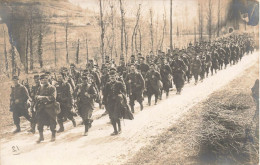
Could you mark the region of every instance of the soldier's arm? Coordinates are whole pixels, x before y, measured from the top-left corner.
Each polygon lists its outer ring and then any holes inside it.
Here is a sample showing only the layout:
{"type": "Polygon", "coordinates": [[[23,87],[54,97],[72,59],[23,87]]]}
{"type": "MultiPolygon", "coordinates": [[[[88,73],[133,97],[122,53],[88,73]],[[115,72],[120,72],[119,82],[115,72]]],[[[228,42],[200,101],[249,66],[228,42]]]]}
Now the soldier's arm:
{"type": "Polygon", "coordinates": [[[52,86],[52,88],[51,86],[48,94],[48,96],[43,97],[46,99],[42,99],[47,101],[50,102],[57,100],[56,99],[57,94],[56,89],[56,88],[52,86]]]}
{"type": "Polygon", "coordinates": [[[140,84],[142,88],[142,90],[143,90],[145,86],[145,82],[143,77],[139,72],[139,76],[140,84]]]}
{"type": "Polygon", "coordinates": [[[29,93],[26,87],[23,86],[22,90],[23,88],[23,96],[25,100],[23,101],[31,100],[30,95],[29,97],[29,93]]]}
{"type": "Polygon", "coordinates": [[[122,89],[120,89],[123,94],[126,94],[126,87],[124,83],[120,83],[121,85],[120,84],[121,88],[122,89]]]}
{"type": "Polygon", "coordinates": [[[67,95],[68,99],[68,102],[71,106],[73,103],[73,91],[71,86],[68,82],[67,84],[68,91],[67,95]]]}

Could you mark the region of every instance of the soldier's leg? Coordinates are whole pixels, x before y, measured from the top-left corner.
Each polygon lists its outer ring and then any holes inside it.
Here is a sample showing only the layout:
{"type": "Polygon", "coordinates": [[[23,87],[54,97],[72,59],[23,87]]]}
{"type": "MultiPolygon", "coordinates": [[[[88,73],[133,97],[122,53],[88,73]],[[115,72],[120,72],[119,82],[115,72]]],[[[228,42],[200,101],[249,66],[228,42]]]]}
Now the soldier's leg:
{"type": "Polygon", "coordinates": [[[148,97],[148,103],[149,107],[151,105],[151,101],[152,93],[151,95],[150,91],[147,93],[148,97]]]}
{"type": "Polygon", "coordinates": [[[87,136],[88,135],[89,123],[88,119],[84,119],[86,120],[82,120],[84,121],[85,129],[84,136],[87,136]]]}
{"type": "Polygon", "coordinates": [[[155,106],[157,104],[158,98],[158,97],[160,93],[161,92],[157,91],[155,93],[155,106]]]}
{"type": "Polygon", "coordinates": [[[142,112],[143,108],[143,98],[142,93],[138,93],[137,96],[137,100],[140,105],[140,109],[142,112]]]}
{"type": "Polygon", "coordinates": [[[65,117],[66,115],[68,119],[72,121],[73,126],[76,127],[76,122],[74,118],[73,114],[70,107],[68,107],[65,112],[65,117]]]}
{"type": "Polygon", "coordinates": [[[132,113],[134,113],[134,104],[135,106],[134,102],[135,100],[133,92],[129,97],[129,103],[131,110],[132,113]]]}
{"type": "Polygon", "coordinates": [[[39,142],[44,141],[43,130],[44,125],[42,123],[38,123],[39,139],[38,138],[37,143],[41,143],[39,142]]]}
{"type": "Polygon", "coordinates": [[[56,137],[56,121],[52,119],[50,119],[50,129],[52,133],[51,141],[53,141],[51,142],[55,141],[56,137]]]}
{"type": "Polygon", "coordinates": [[[30,128],[29,132],[35,133],[36,121],[36,112],[32,111],[31,125],[31,130],[30,128]]]}
{"type": "Polygon", "coordinates": [[[110,135],[114,136],[112,135],[117,135],[118,133],[116,123],[116,121],[113,117],[111,120],[112,125],[114,129],[114,132],[110,135]]]}
{"type": "Polygon", "coordinates": [[[64,131],[63,117],[63,113],[62,112],[57,115],[57,119],[59,126],[59,130],[57,132],[59,133],[64,131]]]}
{"type": "Polygon", "coordinates": [[[13,120],[16,127],[16,130],[12,133],[17,133],[21,131],[20,126],[20,120],[19,116],[17,112],[13,112],[13,120]]]}
{"type": "Polygon", "coordinates": [[[117,119],[116,121],[118,125],[118,133],[120,134],[122,132],[120,119],[117,119]]]}
{"type": "Polygon", "coordinates": [[[30,123],[32,122],[32,118],[29,114],[27,110],[23,115],[30,123]]]}

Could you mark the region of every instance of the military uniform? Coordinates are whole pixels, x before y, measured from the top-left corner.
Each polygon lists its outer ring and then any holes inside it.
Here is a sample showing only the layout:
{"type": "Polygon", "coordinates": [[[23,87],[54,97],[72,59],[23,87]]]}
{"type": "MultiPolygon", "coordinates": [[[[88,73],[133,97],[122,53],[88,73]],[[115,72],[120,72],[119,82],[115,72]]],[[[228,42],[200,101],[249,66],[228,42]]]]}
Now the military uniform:
{"type": "Polygon", "coordinates": [[[90,128],[93,121],[92,119],[91,119],[94,108],[94,102],[96,98],[98,95],[95,87],[90,83],[82,83],[77,86],[74,93],[77,100],[78,111],[82,119],[85,126],[85,134],[83,135],[87,135],[88,129],[90,128]]]}
{"type": "Polygon", "coordinates": [[[172,82],[172,71],[169,65],[167,64],[163,64],[160,69],[160,72],[162,80],[163,85],[163,89],[166,93],[166,97],[168,97],[169,93],[169,90],[171,86],[172,82]]]}
{"type": "MultiPolygon", "coordinates": [[[[12,88],[10,98],[10,111],[13,112],[13,119],[15,126],[16,124],[16,131],[15,129],[14,133],[20,132],[20,117],[23,116],[29,121],[31,122],[31,117],[28,112],[28,110],[29,106],[28,106],[27,102],[30,98],[29,94],[26,88],[27,87],[25,87],[19,83],[13,87],[10,88],[12,88]]],[[[18,81],[18,77],[16,77],[12,79],[17,79],[18,81]]]]}
{"type": "Polygon", "coordinates": [[[145,81],[146,79],[146,84],[148,100],[148,104],[151,105],[151,98],[154,93],[155,96],[155,104],[157,104],[158,97],[160,93],[160,90],[159,81],[161,81],[161,77],[160,73],[154,70],[149,70],[146,75],[145,81]]]}
{"type": "Polygon", "coordinates": [[[36,113],[38,128],[40,136],[40,138],[37,142],[43,141],[44,140],[43,135],[43,128],[46,124],[46,126],[50,126],[50,129],[52,133],[52,141],[54,141],[55,140],[57,119],[57,114],[54,109],[55,109],[54,104],[56,100],[57,93],[56,92],[56,88],[52,85],[48,83],[48,84],[41,85],[41,86],[38,91],[36,97],[36,113]],[[42,97],[40,100],[38,96],[40,96],[42,97]]]}
{"type": "Polygon", "coordinates": [[[63,132],[64,130],[63,119],[66,118],[67,118],[72,121],[74,128],[76,125],[76,123],[74,117],[73,119],[73,114],[71,110],[72,110],[73,104],[73,97],[72,93],[73,93],[71,86],[68,82],[58,82],[56,87],[57,95],[57,99],[56,99],[60,104],[61,112],[58,114],[57,119],[58,117],[58,122],[60,127],[58,131],[59,132],[63,132]]]}
{"type": "Polygon", "coordinates": [[[198,81],[198,77],[201,71],[201,63],[200,59],[194,59],[194,61],[192,63],[192,73],[194,77],[195,81],[195,85],[196,85],[198,81]]]}
{"type": "MultiPolygon", "coordinates": [[[[31,108],[32,116],[32,129],[30,131],[33,133],[35,133],[35,129],[37,121],[36,120],[36,113],[35,109],[36,101],[35,97],[41,85],[40,86],[40,82],[38,83],[37,83],[31,87],[30,96],[32,100],[31,108]]],[[[35,75],[34,78],[35,79],[39,79],[39,75],[35,75]]]]}
{"type": "Polygon", "coordinates": [[[143,108],[143,103],[142,105],[143,99],[143,93],[145,85],[145,83],[143,77],[140,73],[136,72],[132,73],[129,73],[126,78],[125,81],[129,90],[128,89],[128,93],[130,100],[129,105],[130,103],[131,111],[134,112],[134,105],[135,100],[137,100],[141,107],[141,111],[143,108]]]}
{"type": "MultiPolygon", "coordinates": [[[[111,120],[112,126],[113,124],[114,132],[110,135],[116,135],[121,132],[121,126],[120,119],[122,118],[129,119],[133,119],[133,117],[131,113],[127,104],[125,96],[124,96],[126,92],[126,88],[124,84],[122,82],[115,80],[114,80],[107,83],[104,89],[103,98],[103,104],[105,104],[107,108],[108,113],[111,120]],[[117,126],[118,124],[118,128],[117,130],[117,126]]],[[[115,76],[116,74],[116,72],[114,71],[110,71],[110,76],[115,76]]]]}
{"type": "Polygon", "coordinates": [[[177,90],[177,94],[180,94],[182,89],[184,85],[184,75],[187,70],[187,67],[183,61],[179,58],[175,59],[171,64],[171,66],[173,73],[173,81],[175,85],[177,90]]]}

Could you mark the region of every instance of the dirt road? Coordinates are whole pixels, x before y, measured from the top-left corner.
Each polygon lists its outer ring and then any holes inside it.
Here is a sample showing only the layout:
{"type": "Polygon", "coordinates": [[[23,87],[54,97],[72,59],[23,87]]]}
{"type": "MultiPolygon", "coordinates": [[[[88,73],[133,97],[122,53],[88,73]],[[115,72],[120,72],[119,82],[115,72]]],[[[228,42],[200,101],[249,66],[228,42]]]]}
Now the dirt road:
{"type": "MultiPolygon", "coordinates": [[[[120,164],[125,162],[137,152],[142,147],[149,145],[152,140],[154,139],[173,124],[194,105],[204,100],[213,92],[221,88],[238,76],[246,69],[258,62],[259,52],[246,56],[237,65],[229,67],[225,70],[220,71],[216,74],[212,76],[195,86],[191,84],[185,86],[182,95],[175,95],[175,92],[171,92],[168,99],[163,98],[156,106],[145,107],[143,111],[136,113],[134,121],[129,121],[125,120],[123,123],[123,132],[120,136],[111,137],[112,127],[107,123],[109,120],[107,116],[94,121],[93,126],[90,130],[89,136],[85,137],[82,134],[84,129],[83,126],[68,130],[61,134],[58,134],[56,142],[50,143],[50,131],[45,131],[45,141],[41,144],[36,144],[35,142],[38,138],[38,134],[33,135],[23,132],[7,139],[7,138],[1,140],[1,164],[13,165],[14,164],[58,164],[75,164],[120,164]],[[16,155],[13,154],[12,146],[18,146],[20,150],[20,154],[16,155]]],[[[72,124],[71,123],[67,123],[65,127],[72,124]]]]}

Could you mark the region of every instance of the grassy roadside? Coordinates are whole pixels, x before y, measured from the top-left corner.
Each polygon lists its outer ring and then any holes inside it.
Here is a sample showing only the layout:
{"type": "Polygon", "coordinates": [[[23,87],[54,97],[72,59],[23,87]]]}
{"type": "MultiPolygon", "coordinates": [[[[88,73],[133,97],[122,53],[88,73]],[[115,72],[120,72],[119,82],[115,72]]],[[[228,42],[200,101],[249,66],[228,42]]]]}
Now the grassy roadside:
{"type": "Polygon", "coordinates": [[[210,164],[258,164],[259,154],[258,140],[255,135],[255,130],[256,122],[252,120],[256,107],[251,95],[251,88],[258,77],[259,73],[258,63],[243,72],[240,76],[231,82],[221,90],[213,93],[208,99],[200,103],[195,106],[173,126],[151,143],[151,145],[143,148],[134,156],[128,160],[127,164],[210,164]]]}

